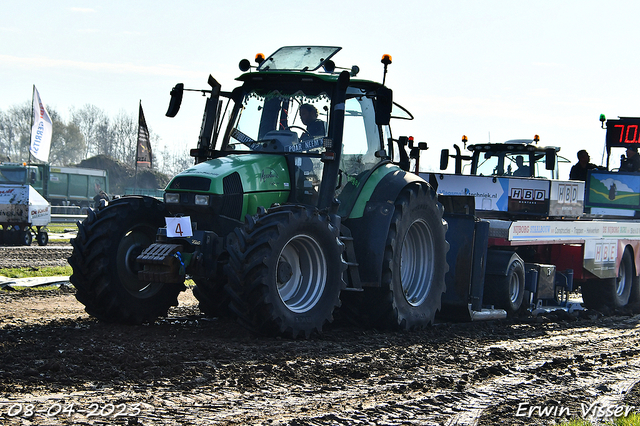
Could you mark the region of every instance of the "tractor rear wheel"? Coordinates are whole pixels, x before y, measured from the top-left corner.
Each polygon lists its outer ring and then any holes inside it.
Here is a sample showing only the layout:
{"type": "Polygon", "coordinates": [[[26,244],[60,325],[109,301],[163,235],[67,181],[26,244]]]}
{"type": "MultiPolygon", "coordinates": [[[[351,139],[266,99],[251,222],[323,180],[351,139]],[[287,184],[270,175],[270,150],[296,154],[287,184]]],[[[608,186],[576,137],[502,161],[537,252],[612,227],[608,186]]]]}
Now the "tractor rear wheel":
{"type": "Polygon", "coordinates": [[[402,191],[395,202],[395,208],[387,238],[383,264],[381,289],[366,288],[364,308],[369,311],[369,316],[375,325],[382,328],[403,329],[420,329],[433,322],[436,312],[440,309],[442,295],[445,290],[445,275],[448,270],[446,256],[449,246],[445,238],[447,225],[443,218],[443,209],[437,198],[434,190],[429,186],[409,186],[402,191]]]}
{"type": "Polygon", "coordinates": [[[315,209],[302,206],[284,206],[259,212],[256,216],[248,217],[245,225],[230,235],[228,244],[229,262],[227,269],[232,311],[238,315],[241,321],[251,329],[262,333],[287,335],[295,338],[301,335],[307,337],[314,332],[321,332],[324,323],[332,321],[334,309],[340,305],[340,292],[346,286],[341,276],[346,267],[342,254],[345,246],[339,239],[339,231],[331,222],[329,216],[315,209]]]}
{"type": "Polygon", "coordinates": [[[69,262],[74,270],[70,280],[77,290],[76,298],[85,305],[86,312],[102,321],[135,324],[155,321],[158,317],[166,315],[170,306],[177,306],[177,295],[185,288],[183,284],[152,283],[140,281],[137,273],[142,267],[135,259],[144,249],[154,242],[157,229],[163,225],[166,212],[164,204],[150,197],[125,197],[109,203],[108,206],[98,211],[90,211],[87,219],[78,224],[78,237],[72,240],[73,250],[69,262]]]}

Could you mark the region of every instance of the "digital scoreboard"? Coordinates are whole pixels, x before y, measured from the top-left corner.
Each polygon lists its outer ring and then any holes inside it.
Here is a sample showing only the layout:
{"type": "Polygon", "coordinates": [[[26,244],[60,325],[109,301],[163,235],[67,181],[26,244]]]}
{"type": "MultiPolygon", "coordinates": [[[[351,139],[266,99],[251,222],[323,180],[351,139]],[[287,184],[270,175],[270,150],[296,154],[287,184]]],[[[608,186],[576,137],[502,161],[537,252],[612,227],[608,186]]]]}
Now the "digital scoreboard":
{"type": "Polygon", "coordinates": [[[632,145],[640,148],[640,118],[626,118],[622,117],[614,120],[607,120],[607,124],[606,143],[607,147],[625,147],[632,145]]]}

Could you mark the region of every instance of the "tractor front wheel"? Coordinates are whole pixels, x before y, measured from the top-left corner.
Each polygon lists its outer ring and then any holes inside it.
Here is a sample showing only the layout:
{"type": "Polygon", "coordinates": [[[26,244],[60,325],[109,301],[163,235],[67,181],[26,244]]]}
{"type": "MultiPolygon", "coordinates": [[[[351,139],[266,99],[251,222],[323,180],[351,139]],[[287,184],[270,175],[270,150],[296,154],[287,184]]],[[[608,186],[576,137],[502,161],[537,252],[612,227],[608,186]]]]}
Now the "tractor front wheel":
{"type": "Polygon", "coordinates": [[[259,212],[257,216],[249,217],[243,227],[237,229],[228,240],[229,262],[227,269],[230,292],[232,296],[231,308],[247,326],[256,331],[269,334],[281,334],[296,337],[303,335],[307,337],[314,332],[320,332],[325,322],[332,321],[334,309],[340,305],[340,292],[346,286],[341,276],[346,266],[342,256],[345,247],[339,239],[339,231],[331,222],[329,216],[314,209],[301,206],[286,206],[259,212]]]}
{"type": "Polygon", "coordinates": [[[72,240],[73,250],[69,262],[74,271],[69,281],[77,288],[76,298],[85,305],[86,312],[102,321],[111,322],[137,324],[155,321],[158,317],[166,315],[170,306],[177,306],[177,295],[186,288],[182,284],[151,283],[138,280],[138,271],[142,268],[136,259],[143,250],[154,242],[157,229],[163,225],[166,211],[162,203],[150,197],[125,197],[109,203],[107,207],[97,211],[90,211],[87,219],[78,224],[78,237],[72,240]]]}

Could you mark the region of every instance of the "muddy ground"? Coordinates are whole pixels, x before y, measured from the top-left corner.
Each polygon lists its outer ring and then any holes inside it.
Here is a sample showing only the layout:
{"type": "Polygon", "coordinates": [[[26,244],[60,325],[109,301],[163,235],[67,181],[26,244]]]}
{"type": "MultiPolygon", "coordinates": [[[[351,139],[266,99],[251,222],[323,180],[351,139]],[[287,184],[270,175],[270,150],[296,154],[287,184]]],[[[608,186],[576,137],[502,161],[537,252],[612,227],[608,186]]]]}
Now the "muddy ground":
{"type": "MultiPolygon", "coordinates": [[[[304,341],[254,336],[233,321],[202,318],[190,289],[182,295],[169,317],[147,326],[123,326],[100,323],[88,316],[73,295],[73,287],[64,286],[58,291],[0,291],[0,424],[15,425],[47,424],[208,425],[496,425],[537,425],[558,423],[569,419],[640,412],[640,315],[631,311],[604,317],[592,311],[573,316],[554,313],[532,318],[474,323],[441,323],[420,332],[385,333],[344,324],[330,324],[322,335],[304,341]]],[[[70,254],[68,247],[54,248],[35,254],[29,264],[35,267],[63,261],[60,253],[70,254]]],[[[0,249],[0,266],[28,256],[23,249],[0,249]]]]}

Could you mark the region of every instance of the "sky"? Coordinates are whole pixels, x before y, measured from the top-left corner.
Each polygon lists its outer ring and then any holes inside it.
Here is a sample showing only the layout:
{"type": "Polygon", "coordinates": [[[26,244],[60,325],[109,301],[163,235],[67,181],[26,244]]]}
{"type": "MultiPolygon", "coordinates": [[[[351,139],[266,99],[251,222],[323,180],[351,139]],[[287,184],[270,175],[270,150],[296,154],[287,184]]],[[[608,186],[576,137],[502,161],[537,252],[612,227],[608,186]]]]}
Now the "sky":
{"type": "MultiPolygon", "coordinates": [[[[361,79],[383,80],[382,54],[392,55],[385,83],[394,91],[394,100],[412,112],[415,120],[391,122],[394,136],[406,135],[427,143],[430,149],[422,154],[421,166],[437,171],[441,149],[461,144],[462,134],[472,143],[496,142],[540,136],[540,145],[561,146],[560,154],[575,163],[577,150],[588,149],[593,163],[602,164],[605,133],[600,127],[599,115],[640,117],[640,107],[632,97],[640,92],[638,43],[640,36],[640,1],[548,0],[429,0],[384,2],[380,0],[264,1],[255,0],[215,1],[154,1],[32,0],[28,2],[3,1],[0,8],[0,111],[31,101],[33,84],[37,87],[44,103],[68,120],[70,108],[93,104],[113,117],[122,112],[135,116],[141,100],[148,125],[170,149],[188,149],[196,147],[205,100],[199,93],[186,93],[180,113],[174,118],[165,117],[171,88],[180,81],[187,88],[204,89],[210,73],[222,84],[222,91],[236,88],[240,59],[252,60],[257,52],[267,55],[285,45],[323,45],[343,47],[333,59],[339,67],[359,66],[361,79]]],[[[610,166],[617,167],[620,153],[614,151],[610,166]]]]}

